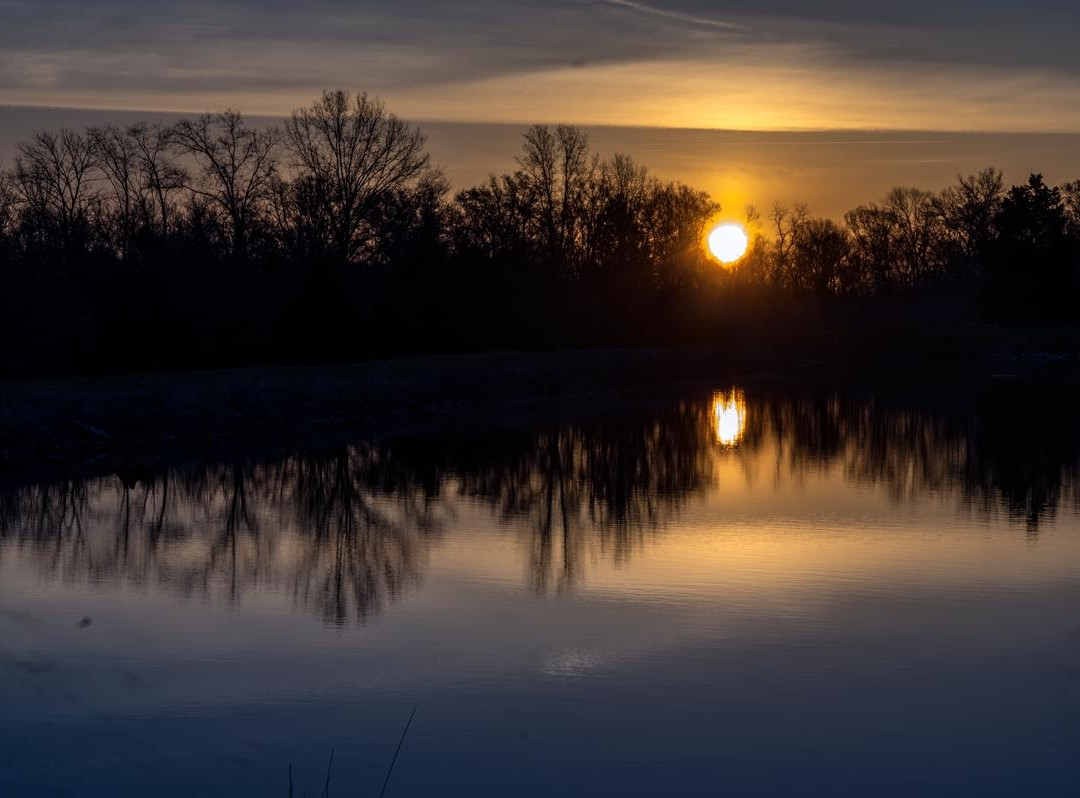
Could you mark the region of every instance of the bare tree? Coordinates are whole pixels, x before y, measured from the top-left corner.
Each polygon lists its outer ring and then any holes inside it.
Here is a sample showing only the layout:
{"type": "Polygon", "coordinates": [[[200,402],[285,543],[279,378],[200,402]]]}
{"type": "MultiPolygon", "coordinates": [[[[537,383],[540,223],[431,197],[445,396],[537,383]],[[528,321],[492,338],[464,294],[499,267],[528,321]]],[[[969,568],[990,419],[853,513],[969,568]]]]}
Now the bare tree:
{"type": "Polygon", "coordinates": [[[1059,186],[1068,221],[1069,233],[1075,238],[1080,239],[1080,181],[1069,181],[1059,186]]]}
{"type": "Polygon", "coordinates": [[[769,269],[769,281],[777,286],[791,289],[798,285],[798,276],[794,259],[795,244],[800,232],[810,217],[807,207],[803,204],[796,205],[792,211],[778,204],[773,209],[770,218],[774,228],[773,243],[771,249],[771,265],[769,269]]]}
{"type": "Polygon", "coordinates": [[[856,207],[844,215],[845,222],[852,235],[852,251],[853,265],[860,276],[863,287],[871,293],[879,292],[889,286],[893,280],[896,263],[895,217],[890,211],[873,204],[856,207]]]}
{"type": "Polygon", "coordinates": [[[885,198],[884,206],[893,218],[897,276],[902,283],[913,286],[923,282],[929,277],[940,272],[941,243],[943,239],[939,216],[935,210],[933,193],[918,189],[897,187],[891,190],[885,198]]]}
{"type": "Polygon", "coordinates": [[[966,270],[975,271],[985,248],[992,236],[994,220],[1004,195],[1004,180],[1002,172],[993,168],[987,168],[975,176],[958,176],[957,184],[942,191],[933,200],[935,210],[944,226],[958,246],[966,270]]]}
{"type": "Polygon", "coordinates": [[[637,165],[629,155],[616,154],[610,161],[601,162],[588,191],[583,247],[585,260],[591,273],[618,270],[620,279],[627,277],[627,272],[636,271],[648,263],[648,237],[644,235],[650,202],[658,188],[657,182],[650,177],[646,167],[637,165]]]}
{"type": "Polygon", "coordinates": [[[476,253],[498,262],[527,259],[534,254],[537,238],[536,229],[535,196],[523,175],[490,176],[486,183],[460,192],[455,198],[454,207],[458,218],[454,228],[458,251],[476,253]]]}
{"type": "Polygon", "coordinates": [[[190,180],[186,170],[176,163],[172,157],[173,139],[173,129],[159,124],[149,124],[141,122],[128,128],[127,133],[133,143],[140,177],[141,189],[144,195],[144,221],[147,227],[156,229],[161,236],[168,235],[173,208],[170,195],[181,189],[190,180]]]}
{"type": "Polygon", "coordinates": [[[326,92],[308,108],[295,111],[285,123],[285,139],[299,179],[306,180],[321,213],[307,213],[307,219],[320,218],[326,226],[324,233],[326,256],[339,267],[355,262],[372,247],[371,219],[374,210],[388,195],[413,184],[432,171],[423,134],[386,110],[381,102],[364,94],[355,95],[339,90],[326,92]]]}
{"type": "Polygon", "coordinates": [[[794,271],[799,287],[821,294],[833,293],[838,294],[849,293],[851,289],[851,278],[848,272],[850,245],[849,234],[845,229],[830,219],[815,218],[804,221],[800,226],[794,240],[793,253],[794,271]]]}
{"type": "Polygon", "coordinates": [[[96,159],[93,143],[89,137],[66,128],[58,132],[46,131],[35,133],[31,140],[18,145],[15,166],[16,181],[25,207],[35,219],[38,231],[46,240],[53,235],[69,253],[85,241],[89,217],[98,198],[92,182],[96,159]]]}
{"type": "Polygon", "coordinates": [[[129,256],[139,202],[139,180],[135,144],[131,137],[117,126],[90,127],[87,131],[95,157],[95,165],[109,187],[112,195],[112,208],[117,224],[115,247],[121,257],[129,256]]]}
{"type": "Polygon", "coordinates": [[[321,197],[322,192],[311,177],[298,177],[291,180],[279,179],[274,180],[271,206],[271,219],[278,244],[294,262],[307,263],[322,257],[325,253],[326,231],[330,228],[331,220],[326,213],[321,197]]]}
{"type": "Polygon", "coordinates": [[[704,252],[703,241],[706,224],[720,212],[721,206],[706,193],[680,183],[657,183],[651,193],[642,225],[642,230],[652,272],[654,287],[691,287],[702,275],[702,268],[716,274],[704,252]]]}
{"type": "Polygon", "coordinates": [[[524,133],[524,153],[518,160],[523,173],[534,187],[538,195],[548,257],[557,273],[572,274],[576,271],[584,208],[589,188],[598,167],[598,158],[590,156],[588,137],[582,129],[572,126],[560,125],[553,130],[545,125],[534,125],[524,133]]]}
{"type": "Polygon", "coordinates": [[[10,234],[15,224],[17,216],[17,198],[14,177],[12,172],[0,166],[0,237],[4,237],[10,234]]]}
{"type": "Polygon", "coordinates": [[[194,159],[201,169],[187,187],[222,211],[229,223],[233,256],[242,261],[247,258],[250,233],[260,214],[263,201],[269,197],[278,166],[275,158],[278,135],[274,129],[260,130],[247,125],[238,111],[228,110],[217,114],[205,114],[194,120],[182,120],[172,129],[172,138],[177,148],[194,159]]]}

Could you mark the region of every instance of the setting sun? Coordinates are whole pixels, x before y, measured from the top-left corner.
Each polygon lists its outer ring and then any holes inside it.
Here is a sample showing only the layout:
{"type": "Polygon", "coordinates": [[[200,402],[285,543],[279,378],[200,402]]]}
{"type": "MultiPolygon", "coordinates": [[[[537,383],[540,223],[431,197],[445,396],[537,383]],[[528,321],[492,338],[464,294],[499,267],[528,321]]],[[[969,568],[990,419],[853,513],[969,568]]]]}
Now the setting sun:
{"type": "Polygon", "coordinates": [[[726,223],[713,228],[708,237],[708,247],[713,256],[725,264],[733,263],[743,256],[747,249],[749,241],[746,232],[740,225],[732,223],[726,223]]]}

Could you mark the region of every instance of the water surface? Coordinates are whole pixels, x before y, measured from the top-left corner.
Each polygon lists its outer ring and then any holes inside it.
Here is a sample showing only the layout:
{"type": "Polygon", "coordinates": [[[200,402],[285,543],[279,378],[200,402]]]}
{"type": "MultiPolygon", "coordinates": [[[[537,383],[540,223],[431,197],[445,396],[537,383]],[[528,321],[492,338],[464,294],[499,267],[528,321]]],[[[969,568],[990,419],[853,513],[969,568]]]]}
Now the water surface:
{"type": "Polygon", "coordinates": [[[159,470],[132,463],[115,473],[45,484],[5,484],[0,493],[0,789],[2,795],[284,795],[289,765],[299,793],[320,794],[332,749],[331,795],[377,795],[406,718],[417,708],[387,795],[750,795],[1073,794],[1080,771],[1080,426],[1071,389],[998,382],[948,394],[808,390],[719,384],[672,400],[598,403],[593,412],[425,434],[343,442],[328,449],[159,470]]]}

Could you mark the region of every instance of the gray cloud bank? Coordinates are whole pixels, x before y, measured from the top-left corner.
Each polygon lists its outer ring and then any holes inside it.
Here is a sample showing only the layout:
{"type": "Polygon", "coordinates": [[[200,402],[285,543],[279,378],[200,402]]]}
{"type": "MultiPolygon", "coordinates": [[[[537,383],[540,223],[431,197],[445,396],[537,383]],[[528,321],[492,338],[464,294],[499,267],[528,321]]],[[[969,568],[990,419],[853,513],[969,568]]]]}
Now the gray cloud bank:
{"type": "MultiPolygon", "coordinates": [[[[712,69],[720,79],[736,64],[743,83],[757,71],[782,69],[795,76],[815,70],[910,84],[912,76],[939,80],[929,92],[949,85],[962,103],[966,84],[979,87],[972,102],[994,105],[994,115],[1020,97],[1026,114],[1045,115],[1047,128],[1074,128],[1071,117],[1063,123],[1056,107],[1080,91],[1080,49],[1073,44],[1080,29],[1080,4],[1063,0],[908,0],[897,4],[847,0],[639,0],[329,0],[300,4],[283,0],[198,0],[184,4],[159,0],[0,0],[0,103],[193,109],[233,99],[261,111],[278,111],[282,102],[332,85],[362,88],[407,101],[413,116],[427,102],[438,117],[456,86],[501,80],[488,108],[475,107],[477,120],[507,117],[498,110],[502,94],[530,90],[534,78],[568,69],[611,69],[685,64],[688,80],[712,69]]],[[[606,83],[618,80],[609,72],[597,72],[596,101],[603,105],[606,83]]],[[[548,82],[535,89],[538,108],[559,88],[548,82]]]]}

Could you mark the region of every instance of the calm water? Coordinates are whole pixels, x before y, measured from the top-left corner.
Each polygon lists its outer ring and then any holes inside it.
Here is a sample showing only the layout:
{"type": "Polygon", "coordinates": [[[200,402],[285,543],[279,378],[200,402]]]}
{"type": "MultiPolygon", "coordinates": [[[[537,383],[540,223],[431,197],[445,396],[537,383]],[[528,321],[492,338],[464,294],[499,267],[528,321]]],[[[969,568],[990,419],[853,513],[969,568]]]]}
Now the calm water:
{"type": "Polygon", "coordinates": [[[943,397],[719,386],[671,401],[598,407],[591,414],[488,429],[345,443],[330,450],[161,471],[135,467],[84,481],[4,486],[0,492],[0,795],[283,796],[289,764],[299,793],[320,794],[333,748],[330,795],[377,795],[406,718],[417,708],[387,795],[1074,795],[1080,772],[1080,427],[1071,391],[1003,382],[943,397]]]}

